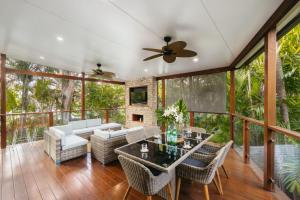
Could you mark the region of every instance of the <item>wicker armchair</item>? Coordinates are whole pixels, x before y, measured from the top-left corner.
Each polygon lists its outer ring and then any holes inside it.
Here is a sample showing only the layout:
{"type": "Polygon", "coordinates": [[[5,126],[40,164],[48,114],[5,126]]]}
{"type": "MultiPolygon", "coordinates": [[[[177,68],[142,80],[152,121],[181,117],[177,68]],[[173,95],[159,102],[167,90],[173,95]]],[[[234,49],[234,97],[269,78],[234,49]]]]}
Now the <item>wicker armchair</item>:
{"type": "Polygon", "coordinates": [[[150,200],[152,199],[152,196],[156,194],[165,187],[168,192],[169,197],[172,199],[171,187],[170,183],[171,179],[171,176],[167,173],[162,172],[154,176],[150,169],[146,167],[140,163],[135,161],[131,159],[120,155],[118,158],[126,175],[128,182],[129,186],[125,194],[123,199],[126,200],[132,188],[133,188],[138,191],[147,196],[147,199],[150,200]]]}
{"type": "Polygon", "coordinates": [[[223,148],[218,152],[217,156],[207,155],[203,155],[195,153],[193,154],[187,159],[182,163],[176,167],[177,184],[176,199],[178,200],[179,198],[180,186],[181,182],[181,178],[183,178],[198,182],[204,185],[203,189],[204,189],[205,200],[209,200],[208,184],[210,184],[213,180],[218,190],[219,190],[218,186],[215,181],[214,177],[218,167],[218,165],[221,159],[225,149],[223,148]]]}
{"type": "Polygon", "coordinates": [[[149,138],[154,136],[158,134],[161,134],[161,131],[159,126],[148,126],[144,128],[146,138],[149,138]]]}
{"type": "Polygon", "coordinates": [[[121,136],[107,139],[105,139],[99,136],[95,135],[91,135],[91,150],[92,156],[102,163],[104,165],[110,162],[117,160],[118,158],[117,154],[114,151],[115,149],[124,145],[128,143],[127,142],[125,136],[121,136]]]}
{"type": "MultiPolygon", "coordinates": [[[[64,149],[62,145],[62,139],[57,136],[51,132],[47,130],[44,133],[44,150],[54,161],[58,166],[61,162],[68,160],[88,154],[87,153],[87,140],[83,139],[81,139],[83,141],[82,145],[75,146],[71,148],[64,149]]],[[[80,138],[81,137],[77,136],[68,136],[71,137],[78,137],[79,140],[80,138]]]]}

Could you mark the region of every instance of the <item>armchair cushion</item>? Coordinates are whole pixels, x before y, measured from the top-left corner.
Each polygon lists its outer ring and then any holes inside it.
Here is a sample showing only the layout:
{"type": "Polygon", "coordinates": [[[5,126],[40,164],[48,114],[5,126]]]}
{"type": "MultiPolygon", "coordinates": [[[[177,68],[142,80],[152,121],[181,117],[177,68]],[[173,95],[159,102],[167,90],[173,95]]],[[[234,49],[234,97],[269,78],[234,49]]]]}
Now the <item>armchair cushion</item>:
{"type": "Polygon", "coordinates": [[[95,130],[94,131],[94,135],[98,136],[105,139],[109,139],[110,137],[110,132],[109,131],[105,131],[97,129],[95,130]]]}
{"type": "Polygon", "coordinates": [[[96,127],[90,127],[86,128],[78,129],[73,130],[73,134],[76,135],[83,134],[84,133],[93,132],[94,131],[96,127]]]}
{"type": "Polygon", "coordinates": [[[66,136],[64,132],[60,130],[53,127],[49,127],[51,128],[49,129],[51,133],[52,133],[58,138],[61,140],[61,146],[64,146],[66,142],[65,138],[66,136]]]}
{"type": "Polygon", "coordinates": [[[101,119],[99,118],[97,119],[91,119],[85,120],[86,122],[86,127],[91,127],[100,126],[101,124],[101,119]]]}
{"type": "Polygon", "coordinates": [[[125,129],[121,130],[113,131],[110,131],[110,138],[116,137],[120,136],[125,135],[127,134],[127,130],[125,129]]]}
{"type": "Polygon", "coordinates": [[[81,120],[77,121],[72,121],[68,123],[72,126],[73,131],[74,130],[86,128],[87,124],[87,120],[81,120]]]}
{"type": "Polygon", "coordinates": [[[56,126],[49,128],[53,130],[54,129],[62,131],[66,136],[68,135],[72,135],[72,125],[68,124],[69,125],[56,126]]]}
{"type": "Polygon", "coordinates": [[[104,129],[108,129],[121,128],[121,124],[115,123],[109,123],[105,124],[102,124],[96,128],[98,128],[104,130],[104,129]]]}
{"type": "Polygon", "coordinates": [[[65,150],[80,146],[85,145],[88,143],[88,140],[87,140],[75,135],[70,135],[65,137],[65,144],[66,145],[62,146],[62,150],[65,150]]]}

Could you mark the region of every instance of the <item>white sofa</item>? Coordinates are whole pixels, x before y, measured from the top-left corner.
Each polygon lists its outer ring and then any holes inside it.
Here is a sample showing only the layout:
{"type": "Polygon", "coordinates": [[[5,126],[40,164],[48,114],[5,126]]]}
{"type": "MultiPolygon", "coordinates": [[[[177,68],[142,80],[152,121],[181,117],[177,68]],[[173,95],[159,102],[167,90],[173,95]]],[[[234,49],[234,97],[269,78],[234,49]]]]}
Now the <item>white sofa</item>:
{"type": "Polygon", "coordinates": [[[101,123],[101,119],[88,119],[86,120],[72,121],[68,124],[72,126],[73,135],[74,134],[80,136],[84,138],[89,139],[90,135],[92,135],[94,130],[98,129],[99,130],[120,130],[121,128],[121,124],[115,123],[111,123],[103,124],[101,123]]]}
{"type": "Polygon", "coordinates": [[[116,123],[101,124],[101,119],[90,119],[86,120],[82,120],[70,122],[66,125],[50,127],[48,131],[45,131],[44,137],[45,143],[45,152],[49,154],[52,159],[58,164],[63,161],[71,159],[77,157],[81,156],[87,153],[87,147],[88,139],[95,129],[104,130],[116,130],[121,129],[121,125],[116,123]]]}

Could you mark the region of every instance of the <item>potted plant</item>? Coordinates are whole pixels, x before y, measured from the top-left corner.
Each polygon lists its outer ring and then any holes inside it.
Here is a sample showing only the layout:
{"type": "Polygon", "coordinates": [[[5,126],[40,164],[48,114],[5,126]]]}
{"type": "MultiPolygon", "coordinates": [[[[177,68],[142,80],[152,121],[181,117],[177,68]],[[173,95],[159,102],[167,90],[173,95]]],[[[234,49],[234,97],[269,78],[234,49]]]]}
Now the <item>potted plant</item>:
{"type": "MultiPolygon", "coordinates": [[[[172,105],[168,107],[164,110],[161,108],[157,109],[156,112],[158,122],[161,126],[164,125],[167,127],[167,136],[168,138],[168,133],[172,133],[172,134],[174,138],[176,134],[176,140],[177,138],[177,131],[181,132],[187,121],[188,112],[186,103],[181,99],[180,99],[172,105]]],[[[175,138],[172,139],[175,140],[175,138]]]]}

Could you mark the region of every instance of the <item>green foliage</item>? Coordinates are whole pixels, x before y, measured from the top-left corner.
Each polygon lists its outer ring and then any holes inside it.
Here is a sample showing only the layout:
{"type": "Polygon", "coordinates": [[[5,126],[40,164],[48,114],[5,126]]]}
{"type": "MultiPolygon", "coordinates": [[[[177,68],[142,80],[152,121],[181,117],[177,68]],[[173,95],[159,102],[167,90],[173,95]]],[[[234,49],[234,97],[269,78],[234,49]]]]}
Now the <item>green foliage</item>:
{"type": "Polygon", "coordinates": [[[280,171],[279,171],[282,182],[285,186],[286,188],[289,192],[297,194],[299,197],[300,195],[300,169],[299,160],[290,160],[292,161],[282,163],[282,165],[280,171]]]}
{"type": "Polygon", "coordinates": [[[105,84],[101,84],[93,82],[90,82],[86,84],[86,107],[91,109],[98,110],[106,108],[113,108],[124,107],[125,103],[125,90],[124,86],[119,85],[105,84]]]}

